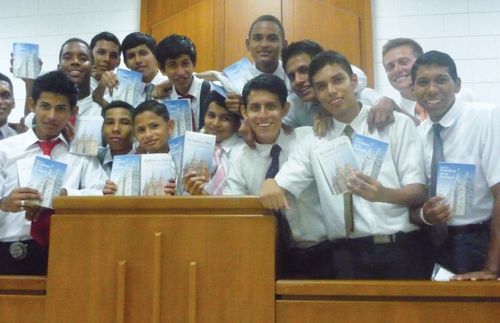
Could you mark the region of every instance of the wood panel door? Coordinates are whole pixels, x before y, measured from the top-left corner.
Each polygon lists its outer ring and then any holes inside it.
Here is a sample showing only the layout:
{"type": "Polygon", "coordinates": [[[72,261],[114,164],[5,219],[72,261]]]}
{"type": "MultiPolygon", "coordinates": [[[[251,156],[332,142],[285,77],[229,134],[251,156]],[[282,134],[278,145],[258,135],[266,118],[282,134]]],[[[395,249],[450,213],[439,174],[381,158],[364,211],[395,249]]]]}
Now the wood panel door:
{"type": "Polygon", "coordinates": [[[373,78],[373,55],[370,1],[362,0],[256,0],[252,1],[238,0],[142,0],[141,11],[141,30],[151,34],[159,41],[170,33],[184,34],[192,39],[197,46],[198,58],[197,71],[215,69],[220,70],[244,56],[248,56],[245,44],[251,22],[257,17],[264,14],[273,15],[282,20],[288,42],[309,39],[315,40],[327,49],[337,50],[345,54],[352,63],[362,68],[368,76],[370,85],[373,78]]]}

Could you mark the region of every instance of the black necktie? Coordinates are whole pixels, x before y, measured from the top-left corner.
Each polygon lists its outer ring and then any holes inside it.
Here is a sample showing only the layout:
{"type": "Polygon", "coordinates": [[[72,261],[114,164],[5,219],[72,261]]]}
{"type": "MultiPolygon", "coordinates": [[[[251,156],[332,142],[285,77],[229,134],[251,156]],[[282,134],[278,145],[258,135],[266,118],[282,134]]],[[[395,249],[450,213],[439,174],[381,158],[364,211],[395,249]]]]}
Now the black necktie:
{"type": "MultiPolygon", "coordinates": [[[[432,128],[433,132],[433,151],[431,165],[431,173],[430,196],[435,196],[436,192],[438,169],[438,163],[445,160],[444,158],[443,145],[441,137],[441,131],[443,128],[439,123],[435,123],[432,128]]],[[[442,223],[431,226],[429,229],[430,238],[434,245],[439,246],[443,244],[447,237],[448,233],[447,224],[445,223],[442,223]]]]}
{"type": "MultiPolygon", "coordinates": [[[[344,217],[345,223],[346,237],[349,237],[350,233],[352,233],[354,229],[353,208],[353,197],[351,192],[347,192],[343,194],[344,204],[344,217]]],[[[350,125],[346,125],[346,126],[343,132],[343,135],[347,136],[352,143],[352,137],[354,133],[353,129],[350,125]]]]}
{"type": "Polygon", "coordinates": [[[266,174],[266,179],[275,177],[279,170],[279,157],[281,149],[280,145],[274,144],[270,152],[271,162],[271,163],[266,174]]]}
{"type": "Polygon", "coordinates": [[[146,83],[144,90],[145,96],[145,100],[151,100],[152,98],[152,93],[154,89],[154,84],[150,83],[148,83],[147,85],[146,83]]]}
{"type": "Polygon", "coordinates": [[[443,146],[440,134],[443,127],[439,123],[435,123],[432,127],[433,133],[433,151],[431,165],[431,176],[430,193],[431,197],[436,195],[437,176],[438,168],[438,163],[445,160],[444,159],[443,146]]]}

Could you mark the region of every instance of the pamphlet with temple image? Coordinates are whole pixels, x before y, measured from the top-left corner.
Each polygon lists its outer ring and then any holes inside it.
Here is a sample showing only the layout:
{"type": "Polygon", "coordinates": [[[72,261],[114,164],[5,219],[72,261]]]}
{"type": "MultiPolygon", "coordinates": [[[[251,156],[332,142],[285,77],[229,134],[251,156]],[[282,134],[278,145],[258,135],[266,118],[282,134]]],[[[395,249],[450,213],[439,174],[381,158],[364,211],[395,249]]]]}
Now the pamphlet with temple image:
{"type": "Polygon", "coordinates": [[[70,144],[70,153],[80,155],[97,156],[98,149],[101,145],[102,141],[102,137],[101,132],[103,121],[102,117],[83,117],[79,116],[76,121],[75,128],[75,135],[73,139],[70,144]]]}
{"type": "Polygon", "coordinates": [[[176,170],[171,156],[167,153],[162,153],[158,154],[126,155],[118,155],[113,158],[113,167],[109,178],[117,185],[117,191],[115,195],[123,196],[156,195],[165,195],[164,191],[164,187],[171,178],[176,179],[176,170]]]}
{"type": "Polygon", "coordinates": [[[168,141],[169,148],[169,152],[174,162],[177,172],[177,181],[176,190],[178,195],[182,195],[183,191],[182,174],[181,170],[182,162],[182,154],[184,142],[184,136],[179,136],[168,141]]]}
{"type": "Polygon", "coordinates": [[[164,103],[166,106],[170,116],[170,119],[174,121],[174,127],[173,132],[171,138],[175,138],[184,135],[185,131],[192,131],[193,127],[192,123],[193,119],[191,108],[191,103],[189,99],[177,99],[173,100],[165,100],[164,103]]]}
{"type": "Polygon", "coordinates": [[[473,200],[475,171],[475,165],[473,164],[452,163],[446,162],[438,162],[438,168],[437,177],[436,194],[445,197],[447,202],[452,208],[454,215],[465,216],[469,215],[471,210],[473,200]]]}
{"type": "Polygon", "coordinates": [[[130,104],[135,107],[142,101],[142,90],[143,86],[142,81],[142,73],[125,69],[117,68],[118,87],[113,91],[112,100],[119,100],[124,101],[130,104]]]}
{"type": "Polygon", "coordinates": [[[248,80],[252,79],[254,77],[249,73],[252,63],[245,56],[243,58],[229,66],[223,70],[224,73],[229,79],[231,83],[229,84],[224,84],[223,80],[220,80],[225,88],[237,94],[241,94],[244,87],[248,80]]]}
{"type": "Polygon", "coordinates": [[[358,170],[359,168],[354,155],[351,143],[347,136],[341,136],[321,147],[318,151],[318,159],[323,173],[329,184],[332,194],[336,195],[344,193],[348,191],[347,182],[352,176],[354,170],[358,170]]]}
{"type": "Polygon", "coordinates": [[[29,79],[34,79],[38,77],[41,68],[40,64],[39,55],[39,48],[38,44],[24,43],[13,43],[13,73],[15,77],[29,79]]]}
{"type": "Polygon", "coordinates": [[[32,167],[30,179],[28,187],[38,190],[41,194],[42,198],[40,205],[47,208],[52,208],[52,199],[54,196],[58,196],[61,190],[65,173],[66,173],[67,165],[42,156],[37,156],[34,161],[33,167],[32,167]]]}
{"type": "Polygon", "coordinates": [[[388,143],[383,141],[378,140],[370,137],[358,134],[355,134],[353,138],[352,144],[354,155],[361,172],[375,179],[377,179],[385,157],[388,147],[388,143]]]}
{"type": "Polygon", "coordinates": [[[195,172],[197,176],[205,176],[208,180],[210,177],[216,138],[214,135],[192,132],[186,131],[184,138],[184,144],[182,154],[182,177],[189,172],[195,172]]]}

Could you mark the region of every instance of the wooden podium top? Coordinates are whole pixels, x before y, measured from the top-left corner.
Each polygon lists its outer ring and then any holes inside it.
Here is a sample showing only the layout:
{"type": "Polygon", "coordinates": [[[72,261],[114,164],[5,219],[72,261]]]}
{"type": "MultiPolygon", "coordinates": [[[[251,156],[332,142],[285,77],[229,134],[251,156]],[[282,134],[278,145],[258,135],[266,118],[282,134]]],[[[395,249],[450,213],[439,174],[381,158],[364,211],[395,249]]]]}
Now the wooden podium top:
{"type": "Polygon", "coordinates": [[[225,213],[233,215],[248,214],[273,215],[272,211],[263,208],[257,197],[253,196],[240,196],[236,197],[220,196],[177,196],[173,197],[155,196],[113,196],[83,197],[54,197],[53,204],[57,214],[75,213],[82,214],[95,214],[95,210],[113,210],[114,212],[124,210],[133,210],[142,214],[155,214],[160,210],[166,211],[167,210],[175,212],[181,209],[183,214],[206,214],[210,210],[217,210],[217,214],[225,213]]]}

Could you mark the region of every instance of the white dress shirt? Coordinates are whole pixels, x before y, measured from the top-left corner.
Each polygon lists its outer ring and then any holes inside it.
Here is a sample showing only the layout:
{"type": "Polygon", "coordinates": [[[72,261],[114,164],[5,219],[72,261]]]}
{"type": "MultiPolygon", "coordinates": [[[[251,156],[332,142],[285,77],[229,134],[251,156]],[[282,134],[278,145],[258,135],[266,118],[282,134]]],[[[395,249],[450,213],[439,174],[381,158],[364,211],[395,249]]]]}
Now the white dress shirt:
{"type": "MultiPolygon", "coordinates": [[[[104,171],[95,157],[81,156],[68,153],[68,144],[62,135],[60,135],[61,143],[55,146],[51,154],[52,159],[66,164],[67,168],[62,187],[67,190],[68,195],[78,196],[93,195],[102,195],[102,191],[107,177],[104,171]]],[[[15,189],[19,187],[17,166],[16,162],[22,159],[43,154],[37,142],[39,140],[31,128],[28,131],[22,134],[0,141],[0,195],[2,198],[8,195],[15,189]]],[[[30,229],[31,223],[25,219],[25,212],[6,212],[0,211],[0,241],[12,241],[30,239],[30,229]]]]}
{"type": "MultiPolygon", "coordinates": [[[[225,140],[220,143],[222,150],[222,154],[221,161],[224,169],[225,175],[224,182],[221,184],[224,188],[224,196],[226,193],[228,182],[228,178],[232,171],[235,166],[236,161],[238,160],[242,153],[243,149],[246,145],[243,139],[235,132],[232,136],[225,140]]],[[[205,191],[210,194],[212,191],[212,177],[205,187],[205,191]]],[[[211,177],[215,176],[215,155],[212,163],[213,167],[213,171],[211,177]]]]}
{"type": "Polygon", "coordinates": [[[7,122],[2,126],[0,127],[0,131],[3,137],[1,138],[4,139],[13,136],[17,135],[17,132],[13,129],[9,127],[8,122],[7,122]]]}
{"type": "MultiPolygon", "coordinates": [[[[500,107],[482,103],[465,103],[457,98],[454,104],[438,122],[444,127],[441,131],[441,136],[445,161],[458,163],[475,164],[476,168],[474,182],[474,194],[471,212],[467,217],[455,215],[448,221],[448,225],[463,225],[481,222],[490,218],[493,206],[493,196],[489,188],[500,182],[500,164],[498,160],[500,149],[500,107]]],[[[418,126],[419,134],[423,141],[425,155],[426,173],[430,182],[430,171],[433,149],[433,133],[432,129],[433,121],[427,119],[418,126]]]]}
{"type": "MultiPolygon", "coordinates": [[[[196,130],[199,130],[200,107],[201,101],[201,92],[203,80],[193,75],[193,80],[191,83],[189,91],[186,93],[194,97],[191,100],[191,109],[193,112],[194,121],[196,130]]],[[[168,99],[179,99],[181,96],[173,86],[167,98],[168,99]]]]}
{"type": "MultiPolygon", "coordinates": [[[[322,221],[321,211],[318,197],[318,193],[314,184],[305,188],[302,193],[297,199],[291,195],[288,196],[290,209],[284,211],[291,228],[294,239],[298,247],[306,247],[322,241],[326,240],[326,230],[322,221]]],[[[260,195],[262,185],[271,162],[270,152],[273,144],[256,144],[258,148],[252,149],[245,145],[241,156],[237,161],[228,179],[228,185],[224,195],[260,195]]],[[[279,159],[281,165],[285,164],[292,150],[297,148],[300,138],[312,133],[312,128],[308,127],[295,128],[293,133],[287,135],[281,130],[278,138],[275,143],[281,147],[279,159]]]]}
{"type": "MultiPolygon", "coordinates": [[[[330,240],[346,237],[344,221],[343,194],[333,195],[328,182],[324,175],[319,159],[319,152],[328,148],[333,140],[341,136],[346,125],[334,119],[333,128],[328,131],[325,137],[319,138],[311,133],[302,140],[287,162],[282,167],[276,177],[277,184],[296,196],[300,196],[306,187],[316,182],[324,220],[330,240]]],[[[366,121],[369,107],[364,104],[358,115],[350,124],[356,133],[372,137],[390,143],[377,180],[385,187],[398,189],[410,184],[425,184],[425,179],[422,146],[413,122],[406,116],[399,114],[395,114],[395,122],[380,132],[369,133],[366,121]]],[[[408,207],[404,206],[377,202],[370,202],[353,194],[354,216],[354,231],[351,235],[352,239],[377,234],[392,234],[400,231],[407,232],[417,230],[416,226],[410,223],[408,207]]]]}

